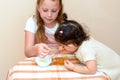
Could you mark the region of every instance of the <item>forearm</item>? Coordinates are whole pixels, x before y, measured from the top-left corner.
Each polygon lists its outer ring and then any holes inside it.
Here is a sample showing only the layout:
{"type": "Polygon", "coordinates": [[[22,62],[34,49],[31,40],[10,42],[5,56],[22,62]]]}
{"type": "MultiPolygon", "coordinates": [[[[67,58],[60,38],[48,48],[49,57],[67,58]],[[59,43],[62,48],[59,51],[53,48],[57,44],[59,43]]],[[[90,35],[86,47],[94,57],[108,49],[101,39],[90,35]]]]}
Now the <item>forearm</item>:
{"type": "Polygon", "coordinates": [[[30,47],[24,49],[25,52],[25,56],[28,57],[32,57],[37,56],[37,54],[34,48],[34,46],[30,47]]]}
{"type": "Polygon", "coordinates": [[[83,65],[75,65],[73,69],[73,71],[84,74],[92,74],[96,73],[96,70],[94,69],[89,69],[87,66],[83,65]]]}

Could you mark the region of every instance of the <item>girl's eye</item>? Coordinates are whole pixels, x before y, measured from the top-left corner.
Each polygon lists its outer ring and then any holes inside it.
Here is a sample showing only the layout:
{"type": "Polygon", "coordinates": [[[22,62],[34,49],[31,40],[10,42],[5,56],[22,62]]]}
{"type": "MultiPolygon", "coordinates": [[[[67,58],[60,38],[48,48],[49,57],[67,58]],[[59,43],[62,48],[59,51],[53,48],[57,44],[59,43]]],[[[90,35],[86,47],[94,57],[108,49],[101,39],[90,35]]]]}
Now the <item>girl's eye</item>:
{"type": "Polygon", "coordinates": [[[43,9],[44,13],[45,12],[49,11],[47,9],[43,9]]]}
{"type": "Polygon", "coordinates": [[[57,10],[52,10],[52,12],[57,12],[57,10]]]}

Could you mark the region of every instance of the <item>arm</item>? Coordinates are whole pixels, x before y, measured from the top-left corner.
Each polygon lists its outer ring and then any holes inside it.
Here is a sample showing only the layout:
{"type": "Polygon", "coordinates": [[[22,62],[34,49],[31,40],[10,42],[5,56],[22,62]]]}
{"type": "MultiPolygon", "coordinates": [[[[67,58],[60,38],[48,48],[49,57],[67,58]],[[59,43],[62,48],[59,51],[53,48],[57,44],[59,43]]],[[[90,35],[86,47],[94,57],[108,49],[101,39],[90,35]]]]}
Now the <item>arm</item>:
{"type": "Polygon", "coordinates": [[[25,45],[24,49],[25,53],[25,56],[29,57],[33,57],[39,55],[41,57],[43,57],[49,53],[50,51],[49,47],[45,44],[43,43],[35,44],[35,35],[32,33],[28,31],[25,31],[25,45]]]}
{"type": "Polygon", "coordinates": [[[25,44],[24,48],[25,56],[28,57],[36,56],[37,54],[35,52],[34,48],[33,44],[34,46],[34,41],[35,37],[33,33],[26,31],[25,32],[25,44]]]}
{"type": "Polygon", "coordinates": [[[80,73],[87,74],[92,74],[96,73],[97,69],[96,65],[96,61],[95,60],[91,60],[86,62],[85,65],[76,65],[72,63],[68,60],[66,61],[65,62],[65,67],[69,69],[70,70],[80,73]]]}

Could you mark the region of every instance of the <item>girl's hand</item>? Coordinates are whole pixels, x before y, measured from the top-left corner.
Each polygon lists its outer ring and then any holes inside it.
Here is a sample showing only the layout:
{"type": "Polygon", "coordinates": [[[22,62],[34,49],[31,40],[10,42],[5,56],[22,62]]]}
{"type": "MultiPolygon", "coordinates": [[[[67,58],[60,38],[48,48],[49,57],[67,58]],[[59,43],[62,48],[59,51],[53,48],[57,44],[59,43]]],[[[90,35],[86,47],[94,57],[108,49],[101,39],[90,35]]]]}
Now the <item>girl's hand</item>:
{"type": "Polygon", "coordinates": [[[39,43],[41,44],[36,44],[34,47],[34,51],[36,51],[36,54],[41,57],[45,57],[47,55],[51,52],[51,49],[44,43],[39,43]]]}
{"type": "Polygon", "coordinates": [[[73,71],[75,66],[73,63],[68,60],[65,60],[64,64],[66,68],[73,71]]]}

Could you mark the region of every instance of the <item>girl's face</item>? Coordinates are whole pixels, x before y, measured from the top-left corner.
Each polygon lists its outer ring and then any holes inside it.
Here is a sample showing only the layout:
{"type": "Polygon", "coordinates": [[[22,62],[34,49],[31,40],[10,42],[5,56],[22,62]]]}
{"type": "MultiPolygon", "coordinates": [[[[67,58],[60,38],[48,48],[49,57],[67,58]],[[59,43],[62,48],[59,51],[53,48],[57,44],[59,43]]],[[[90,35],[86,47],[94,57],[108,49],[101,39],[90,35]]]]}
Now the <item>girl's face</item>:
{"type": "Polygon", "coordinates": [[[59,49],[60,53],[64,53],[68,54],[76,52],[76,51],[78,48],[78,46],[73,45],[75,44],[70,44],[66,45],[58,43],[60,45],[59,49]]]}
{"type": "MultiPolygon", "coordinates": [[[[46,26],[49,25],[53,25],[52,26],[55,24],[56,20],[57,17],[60,10],[60,5],[59,0],[41,0],[40,4],[38,6],[38,10],[40,14],[40,15],[44,22],[46,26]]],[[[47,26],[49,27],[51,26],[47,26]]]]}

